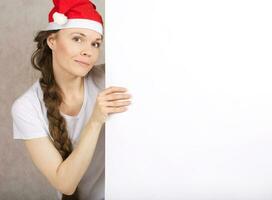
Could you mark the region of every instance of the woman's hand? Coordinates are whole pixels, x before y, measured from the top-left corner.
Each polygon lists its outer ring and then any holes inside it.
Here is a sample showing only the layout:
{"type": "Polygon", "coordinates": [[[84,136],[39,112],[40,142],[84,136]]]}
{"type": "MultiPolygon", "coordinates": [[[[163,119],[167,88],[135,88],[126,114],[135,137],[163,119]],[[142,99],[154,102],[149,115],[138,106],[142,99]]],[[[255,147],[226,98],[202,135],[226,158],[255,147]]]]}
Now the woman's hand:
{"type": "Polygon", "coordinates": [[[100,92],[97,96],[96,101],[93,112],[90,120],[94,120],[96,122],[103,124],[106,120],[109,114],[112,113],[116,113],[123,112],[127,110],[127,106],[132,102],[127,99],[131,98],[131,95],[126,93],[127,92],[126,88],[113,86],[108,88],[107,88],[100,92]]]}

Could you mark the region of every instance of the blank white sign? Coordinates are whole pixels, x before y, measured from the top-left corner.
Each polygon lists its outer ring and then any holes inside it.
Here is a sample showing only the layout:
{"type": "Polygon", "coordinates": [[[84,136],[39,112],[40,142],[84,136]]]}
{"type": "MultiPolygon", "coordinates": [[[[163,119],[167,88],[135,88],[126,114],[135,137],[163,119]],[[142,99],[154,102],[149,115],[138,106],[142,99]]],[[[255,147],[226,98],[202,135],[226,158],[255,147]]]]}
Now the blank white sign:
{"type": "Polygon", "coordinates": [[[132,95],[132,103],[126,112],[111,115],[106,124],[106,200],[272,200],[272,24],[272,1],[256,0],[208,0],[204,1],[160,0],[137,1],[115,0],[106,2],[105,12],[106,60],[106,86],[125,86],[132,95]]]}

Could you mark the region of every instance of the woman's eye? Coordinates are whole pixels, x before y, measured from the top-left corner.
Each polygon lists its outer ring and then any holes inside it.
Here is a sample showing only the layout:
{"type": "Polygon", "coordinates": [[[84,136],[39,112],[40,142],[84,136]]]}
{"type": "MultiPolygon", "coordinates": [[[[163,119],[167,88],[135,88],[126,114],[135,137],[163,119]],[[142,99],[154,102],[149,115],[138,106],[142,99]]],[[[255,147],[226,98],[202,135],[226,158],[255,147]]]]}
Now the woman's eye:
{"type": "Polygon", "coordinates": [[[81,42],[81,38],[77,37],[74,37],[73,40],[77,42],[81,42]]]}
{"type": "Polygon", "coordinates": [[[96,42],[98,43],[93,43],[93,45],[97,48],[101,47],[100,46],[100,43],[96,42]]]}

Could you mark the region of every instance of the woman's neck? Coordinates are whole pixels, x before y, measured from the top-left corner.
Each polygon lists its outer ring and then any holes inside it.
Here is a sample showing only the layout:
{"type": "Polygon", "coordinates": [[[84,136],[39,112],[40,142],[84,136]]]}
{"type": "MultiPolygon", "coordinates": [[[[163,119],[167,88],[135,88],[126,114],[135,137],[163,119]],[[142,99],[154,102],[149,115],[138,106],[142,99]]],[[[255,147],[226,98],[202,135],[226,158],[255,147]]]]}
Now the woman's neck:
{"type": "Polygon", "coordinates": [[[57,72],[59,71],[54,69],[54,74],[55,80],[63,93],[64,97],[62,97],[68,101],[74,100],[72,99],[77,98],[78,98],[81,96],[82,96],[84,89],[84,77],[75,76],[63,71],[59,72],[57,72]]]}

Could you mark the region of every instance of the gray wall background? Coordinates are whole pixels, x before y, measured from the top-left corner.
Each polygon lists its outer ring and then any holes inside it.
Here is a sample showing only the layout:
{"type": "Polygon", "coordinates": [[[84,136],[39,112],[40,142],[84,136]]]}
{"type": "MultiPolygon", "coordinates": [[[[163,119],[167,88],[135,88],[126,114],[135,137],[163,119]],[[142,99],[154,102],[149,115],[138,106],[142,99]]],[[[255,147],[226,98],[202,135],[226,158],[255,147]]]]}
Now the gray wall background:
{"type": "MultiPolygon", "coordinates": [[[[51,1],[17,0],[12,0],[7,2],[1,1],[0,6],[1,10],[0,15],[1,28],[0,51],[0,57],[1,63],[0,72],[1,76],[0,83],[0,144],[0,200],[19,200],[28,199],[26,200],[54,199],[56,195],[54,189],[38,170],[32,162],[22,140],[14,140],[12,130],[12,121],[10,112],[11,106],[14,100],[28,89],[38,78],[40,74],[31,66],[30,59],[31,55],[35,48],[35,43],[33,42],[34,36],[37,31],[46,27],[47,23],[48,14],[53,5],[51,1]]],[[[98,10],[102,15],[105,26],[104,7],[104,0],[96,0],[92,2],[96,4],[98,10]]],[[[101,50],[101,55],[98,63],[104,63],[104,43],[101,50]]]]}

